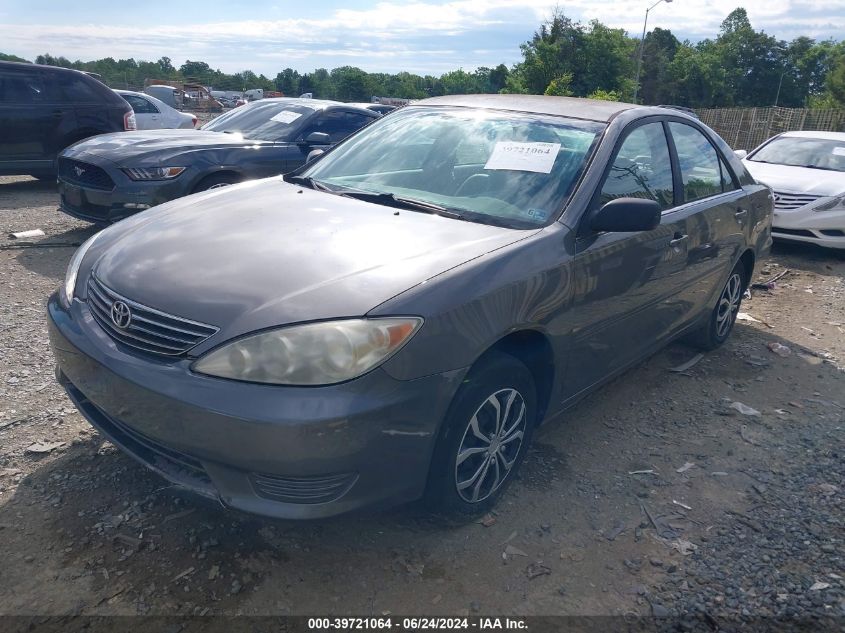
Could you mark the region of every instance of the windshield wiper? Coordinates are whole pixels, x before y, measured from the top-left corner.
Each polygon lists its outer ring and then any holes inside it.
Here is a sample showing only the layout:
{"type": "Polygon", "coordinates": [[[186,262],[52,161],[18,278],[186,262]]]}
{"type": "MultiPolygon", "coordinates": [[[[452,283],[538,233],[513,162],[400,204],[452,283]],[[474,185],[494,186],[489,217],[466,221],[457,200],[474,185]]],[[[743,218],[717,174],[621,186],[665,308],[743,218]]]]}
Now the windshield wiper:
{"type": "Polygon", "coordinates": [[[315,190],[322,191],[332,191],[331,189],[319,181],[315,180],[311,177],[305,176],[293,176],[287,175],[282,178],[289,183],[302,185],[315,190]]]}
{"type": "Polygon", "coordinates": [[[461,214],[440,205],[415,199],[397,196],[393,193],[381,192],[373,192],[352,190],[348,190],[334,192],[339,195],[393,207],[421,211],[452,218],[463,219],[461,214]]]}

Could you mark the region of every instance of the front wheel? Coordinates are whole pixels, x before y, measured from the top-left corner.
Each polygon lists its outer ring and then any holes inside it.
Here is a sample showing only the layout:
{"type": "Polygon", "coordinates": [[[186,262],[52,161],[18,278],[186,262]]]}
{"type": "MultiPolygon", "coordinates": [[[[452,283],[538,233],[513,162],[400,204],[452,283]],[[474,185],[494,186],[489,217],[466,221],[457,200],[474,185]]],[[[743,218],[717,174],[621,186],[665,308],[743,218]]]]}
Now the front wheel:
{"type": "Polygon", "coordinates": [[[712,350],[722,345],[728,338],[734,326],[747,283],[745,268],[740,261],[732,271],[725,283],[716,305],[712,311],[707,324],[691,336],[691,341],[695,346],[707,351],[712,350]]]}
{"type": "Polygon", "coordinates": [[[526,453],[536,423],[537,411],[535,384],[527,367],[515,358],[495,351],[489,354],[471,370],[449,409],[435,451],[426,492],[426,504],[436,514],[468,518],[481,514],[492,507],[513,478],[526,453]]]}
{"type": "Polygon", "coordinates": [[[240,180],[236,175],[228,173],[224,173],[222,174],[213,174],[202,179],[194,189],[192,193],[196,193],[216,189],[238,183],[240,180]]]}

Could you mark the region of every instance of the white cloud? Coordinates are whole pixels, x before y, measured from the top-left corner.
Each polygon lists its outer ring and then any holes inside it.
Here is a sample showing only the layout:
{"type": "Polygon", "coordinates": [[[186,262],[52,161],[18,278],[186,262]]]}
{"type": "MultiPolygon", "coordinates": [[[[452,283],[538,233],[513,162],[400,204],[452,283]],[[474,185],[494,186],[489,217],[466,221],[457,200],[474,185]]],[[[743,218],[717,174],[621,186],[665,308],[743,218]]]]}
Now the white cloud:
{"type": "MultiPolygon", "coordinates": [[[[274,75],[280,64],[297,66],[302,71],[325,65],[356,64],[370,70],[412,70],[416,72],[517,62],[520,46],[558,4],[567,15],[584,23],[594,18],[639,36],[649,0],[569,0],[562,2],[543,0],[454,0],[449,2],[385,0],[367,9],[338,9],[324,16],[270,20],[247,20],[185,24],[11,24],[7,15],[0,27],[0,39],[2,50],[31,58],[42,52],[85,60],[106,57],[154,60],[165,54],[179,64],[187,58],[206,60],[213,66],[230,72],[245,68],[274,75]]],[[[798,35],[841,38],[845,35],[845,2],[841,0],[675,0],[670,4],[660,4],[649,13],[649,28],[668,28],[682,38],[698,39],[715,36],[723,19],[738,5],[746,7],[754,27],[786,40],[798,35]]]]}

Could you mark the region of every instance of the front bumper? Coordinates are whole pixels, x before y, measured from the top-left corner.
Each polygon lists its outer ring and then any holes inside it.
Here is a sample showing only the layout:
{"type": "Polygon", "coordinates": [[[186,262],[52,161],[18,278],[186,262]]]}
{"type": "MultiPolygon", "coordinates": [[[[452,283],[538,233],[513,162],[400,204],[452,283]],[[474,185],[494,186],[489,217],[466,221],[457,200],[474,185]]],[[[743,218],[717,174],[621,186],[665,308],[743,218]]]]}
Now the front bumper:
{"type": "Polygon", "coordinates": [[[162,361],[123,349],[98,326],[84,303],[76,299],[68,310],[54,293],[48,304],[50,342],[57,361],[57,375],[81,413],[115,444],[148,467],[178,485],[240,510],[280,518],[301,519],[331,516],[364,507],[391,505],[419,498],[423,493],[439,424],[464,375],[465,369],[408,381],[395,380],[379,369],[349,383],[317,388],[283,387],[242,383],[197,375],[190,371],[188,359],[162,361]]]}
{"type": "Polygon", "coordinates": [[[803,207],[793,210],[775,210],[773,218],[772,236],[776,239],[813,243],[824,247],[835,248],[845,248],[845,211],[815,211],[811,208],[803,207]]]}
{"type": "Polygon", "coordinates": [[[106,173],[114,185],[111,189],[94,187],[80,180],[73,180],[60,171],[58,178],[58,190],[60,197],[60,210],[74,217],[99,224],[111,224],[145,209],[187,195],[191,192],[191,173],[187,170],[172,180],[150,181],[133,181],[121,170],[105,161],[93,161],[89,164],[94,165],[106,173]]]}

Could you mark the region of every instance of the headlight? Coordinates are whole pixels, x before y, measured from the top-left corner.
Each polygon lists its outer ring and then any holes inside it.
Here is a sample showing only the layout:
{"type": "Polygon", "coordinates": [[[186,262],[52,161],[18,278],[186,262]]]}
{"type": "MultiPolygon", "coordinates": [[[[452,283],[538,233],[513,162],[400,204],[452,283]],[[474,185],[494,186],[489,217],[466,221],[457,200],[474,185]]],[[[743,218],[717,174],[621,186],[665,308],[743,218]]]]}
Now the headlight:
{"type": "Polygon", "coordinates": [[[249,336],[225,345],[200,358],[192,367],[196,372],[219,377],[252,382],[289,385],[327,385],[356,378],[384,362],[404,345],[424,321],[417,317],[391,317],[384,318],[339,320],[286,327],[249,336]]]}
{"type": "Polygon", "coordinates": [[[97,233],[86,241],[76,250],[71,259],[67,269],[64,286],[64,296],[67,306],[71,304],[73,299],[79,268],[85,255],[95,240],[99,237],[100,233],[97,233]]]}
{"type": "Polygon", "coordinates": [[[152,167],[150,168],[123,168],[122,170],[131,179],[136,181],[163,180],[175,178],[187,168],[183,167],[152,167]]]}
{"type": "Polygon", "coordinates": [[[819,204],[814,207],[814,211],[845,210],[845,195],[836,197],[832,197],[819,204]]]}

